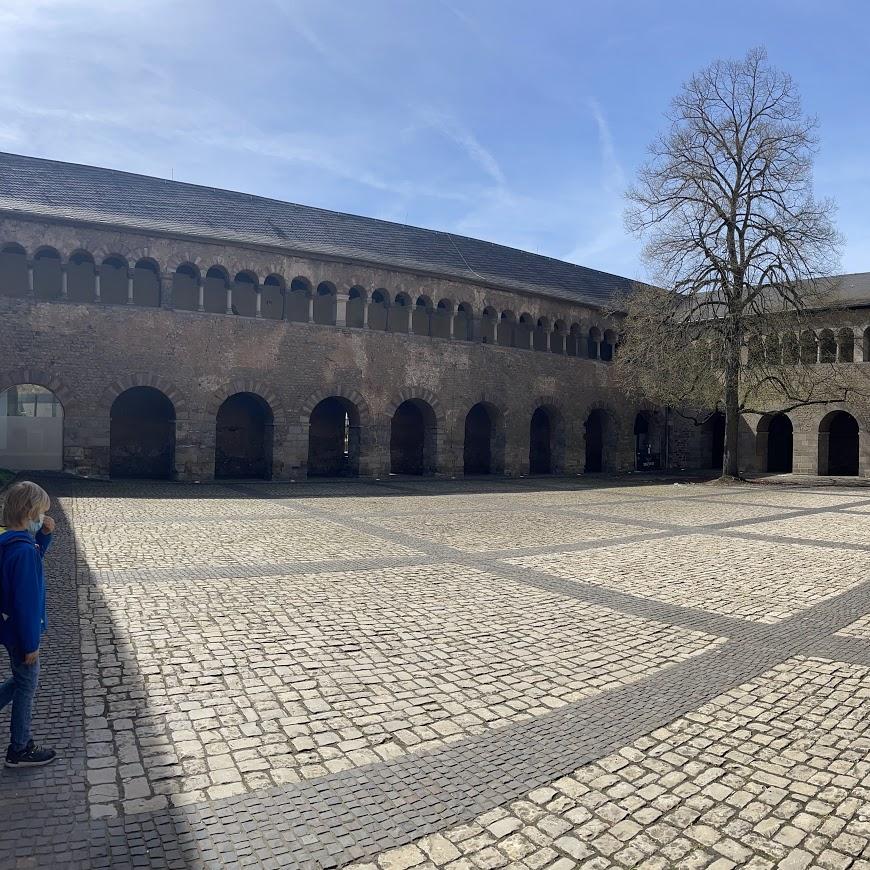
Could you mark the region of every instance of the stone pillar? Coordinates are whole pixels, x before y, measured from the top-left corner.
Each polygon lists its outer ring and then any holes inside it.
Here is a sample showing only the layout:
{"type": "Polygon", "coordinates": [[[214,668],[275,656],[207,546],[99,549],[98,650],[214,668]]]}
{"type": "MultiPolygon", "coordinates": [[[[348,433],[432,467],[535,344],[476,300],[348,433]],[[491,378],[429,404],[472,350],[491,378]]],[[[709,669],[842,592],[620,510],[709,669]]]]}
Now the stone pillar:
{"type": "Polygon", "coordinates": [[[127,273],[127,304],[132,305],[134,301],[134,269],[129,269],[127,273]]]}
{"type": "MultiPolygon", "coordinates": [[[[27,260],[27,267],[28,295],[31,297],[35,297],[34,265],[33,260],[27,260]]],[[[65,268],[62,267],[62,273],[65,278],[65,268]]]]}
{"type": "Polygon", "coordinates": [[[369,324],[368,322],[369,312],[369,308],[370,302],[365,298],[362,303],[362,328],[367,329],[369,324]]]}
{"type": "Polygon", "coordinates": [[[100,267],[96,265],[94,267],[94,301],[98,303],[101,302],[101,280],[100,267]]]}
{"type": "Polygon", "coordinates": [[[307,323],[314,323],[314,298],[313,293],[307,296],[307,302],[308,308],[307,315],[307,323]]]}
{"type": "Polygon", "coordinates": [[[173,286],[173,273],[165,272],[160,275],[160,307],[169,309],[173,308],[173,298],[172,294],[173,286]]]}
{"type": "Polygon", "coordinates": [[[61,298],[65,300],[68,299],[68,272],[67,267],[64,263],[61,267],[61,298]]]}
{"type": "Polygon", "coordinates": [[[447,316],[448,320],[448,339],[453,340],[455,336],[455,327],[456,313],[452,312],[447,316]]]}
{"type": "Polygon", "coordinates": [[[350,298],[346,293],[336,292],[335,301],[335,325],[338,327],[347,327],[347,304],[350,298]]]}
{"type": "Polygon", "coordinates": [[[200,312],[204,312],[204,293],[205,281],[201,276],[197,281],[197,289],[198,293],[197,310],[200,312]]]}
{"type": "Polygon", "coordinates": [[[229,315],[233,314],[232,305],[232,299],[233,287],[232,282],[228,282],[226,286],[226,308],[225,313],[229,315]]]}
{"type": "Polygon", "coordinates": [[[262,317],[262,294],[260,285],[256,285],[255,290],[255,315],[258,319],[262,317]]]}

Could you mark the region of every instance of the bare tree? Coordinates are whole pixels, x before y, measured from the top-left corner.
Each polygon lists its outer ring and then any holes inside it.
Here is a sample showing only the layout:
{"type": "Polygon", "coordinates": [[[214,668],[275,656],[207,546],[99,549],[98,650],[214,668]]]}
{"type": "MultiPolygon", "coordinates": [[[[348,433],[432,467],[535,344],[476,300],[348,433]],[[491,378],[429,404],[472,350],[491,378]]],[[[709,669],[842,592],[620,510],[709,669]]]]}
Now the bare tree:
{"type": "Polygon", "coordinates": [[[625,332],[617,364],[623,384],[661,403],[686,408],[725,409],[726,431],[723,476],[738,476],[738,423],[742,413],[789,409],[806,404],[843,400],[849,391],[836,366],[821,366],[789,341],[765,342],[764,336],[806,334],[813,310],[831,304],[833,286],[828,278],[837,267],[840,238],[832,222],[833,202],[816,200],[811,183],[817,121],[804,115],[793,79],[769,65],[764,49],[754,49],[741,61],[717,61],[686,82],[667,115],[671,126],[650,148],[650,157],[627,195],[626,225],[645,240],[644,255],[660,288],[643,286],[624,302],[625,332]]]}

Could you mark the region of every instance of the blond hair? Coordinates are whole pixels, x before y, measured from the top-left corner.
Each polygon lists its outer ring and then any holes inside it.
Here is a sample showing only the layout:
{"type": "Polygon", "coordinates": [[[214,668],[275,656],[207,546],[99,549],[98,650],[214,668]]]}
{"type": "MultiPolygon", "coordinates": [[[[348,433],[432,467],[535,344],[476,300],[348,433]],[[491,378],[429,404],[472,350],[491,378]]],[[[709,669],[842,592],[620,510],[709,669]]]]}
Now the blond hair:
{"type": "Polygon", "coordinates": [[[20,481],[11,486],[6,494],[2,516],[2,524],[7,528],[25,525],[35,512],[45,512],[50,507],[50,499],[45,490],[38,485],[30,481],[20,481]]]}

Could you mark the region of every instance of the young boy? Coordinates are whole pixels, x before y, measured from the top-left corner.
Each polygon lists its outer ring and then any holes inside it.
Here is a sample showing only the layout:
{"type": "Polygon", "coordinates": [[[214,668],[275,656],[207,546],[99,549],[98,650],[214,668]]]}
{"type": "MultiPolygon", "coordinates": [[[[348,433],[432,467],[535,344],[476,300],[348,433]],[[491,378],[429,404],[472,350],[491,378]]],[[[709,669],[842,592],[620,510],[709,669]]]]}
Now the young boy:
{"type": "Polygon", "coordinates": [[[40,637],[46,626],[43,557],[50,544],[55,525],[51,517],[45,516],[51,505],[47,493],[35,483],[23,481],[13,485],[7,493],[3,510],[0,540],[0,641],[9,653],[12,675],[0,688],[0,709],[12,702],[11,729],[11,742],[6,753],[5,766],[11,768],[42,766],[54,760],[56,752],[38,747],[32,739],[30,731],[33,699],[38,685],[40,637]]]}

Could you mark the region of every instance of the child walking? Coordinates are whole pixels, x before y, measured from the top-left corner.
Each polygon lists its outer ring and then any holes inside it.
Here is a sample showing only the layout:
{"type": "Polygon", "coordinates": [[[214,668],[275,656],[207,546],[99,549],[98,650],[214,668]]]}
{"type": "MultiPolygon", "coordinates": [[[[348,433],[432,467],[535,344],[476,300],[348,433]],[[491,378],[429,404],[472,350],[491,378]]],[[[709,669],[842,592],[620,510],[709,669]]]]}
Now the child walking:
{"type": "Polygon", "coordinates": [[[55,525],[53,519],[45,514],[50,509],[50,499],[46,492],[35,483],[24,481],[15,484],[8,490],[3,510],[0,538],[0,641],[8,651],[12,674],[0,687],[0,710],[11,702],[11,740],[5,758],[5,766],[13,768],[42,766],[54,760],[56,752],[36,746],[31,737],[32,706],[38,683],[40,638],[46,626],[43,558],[50,545],[55,525]]]}

